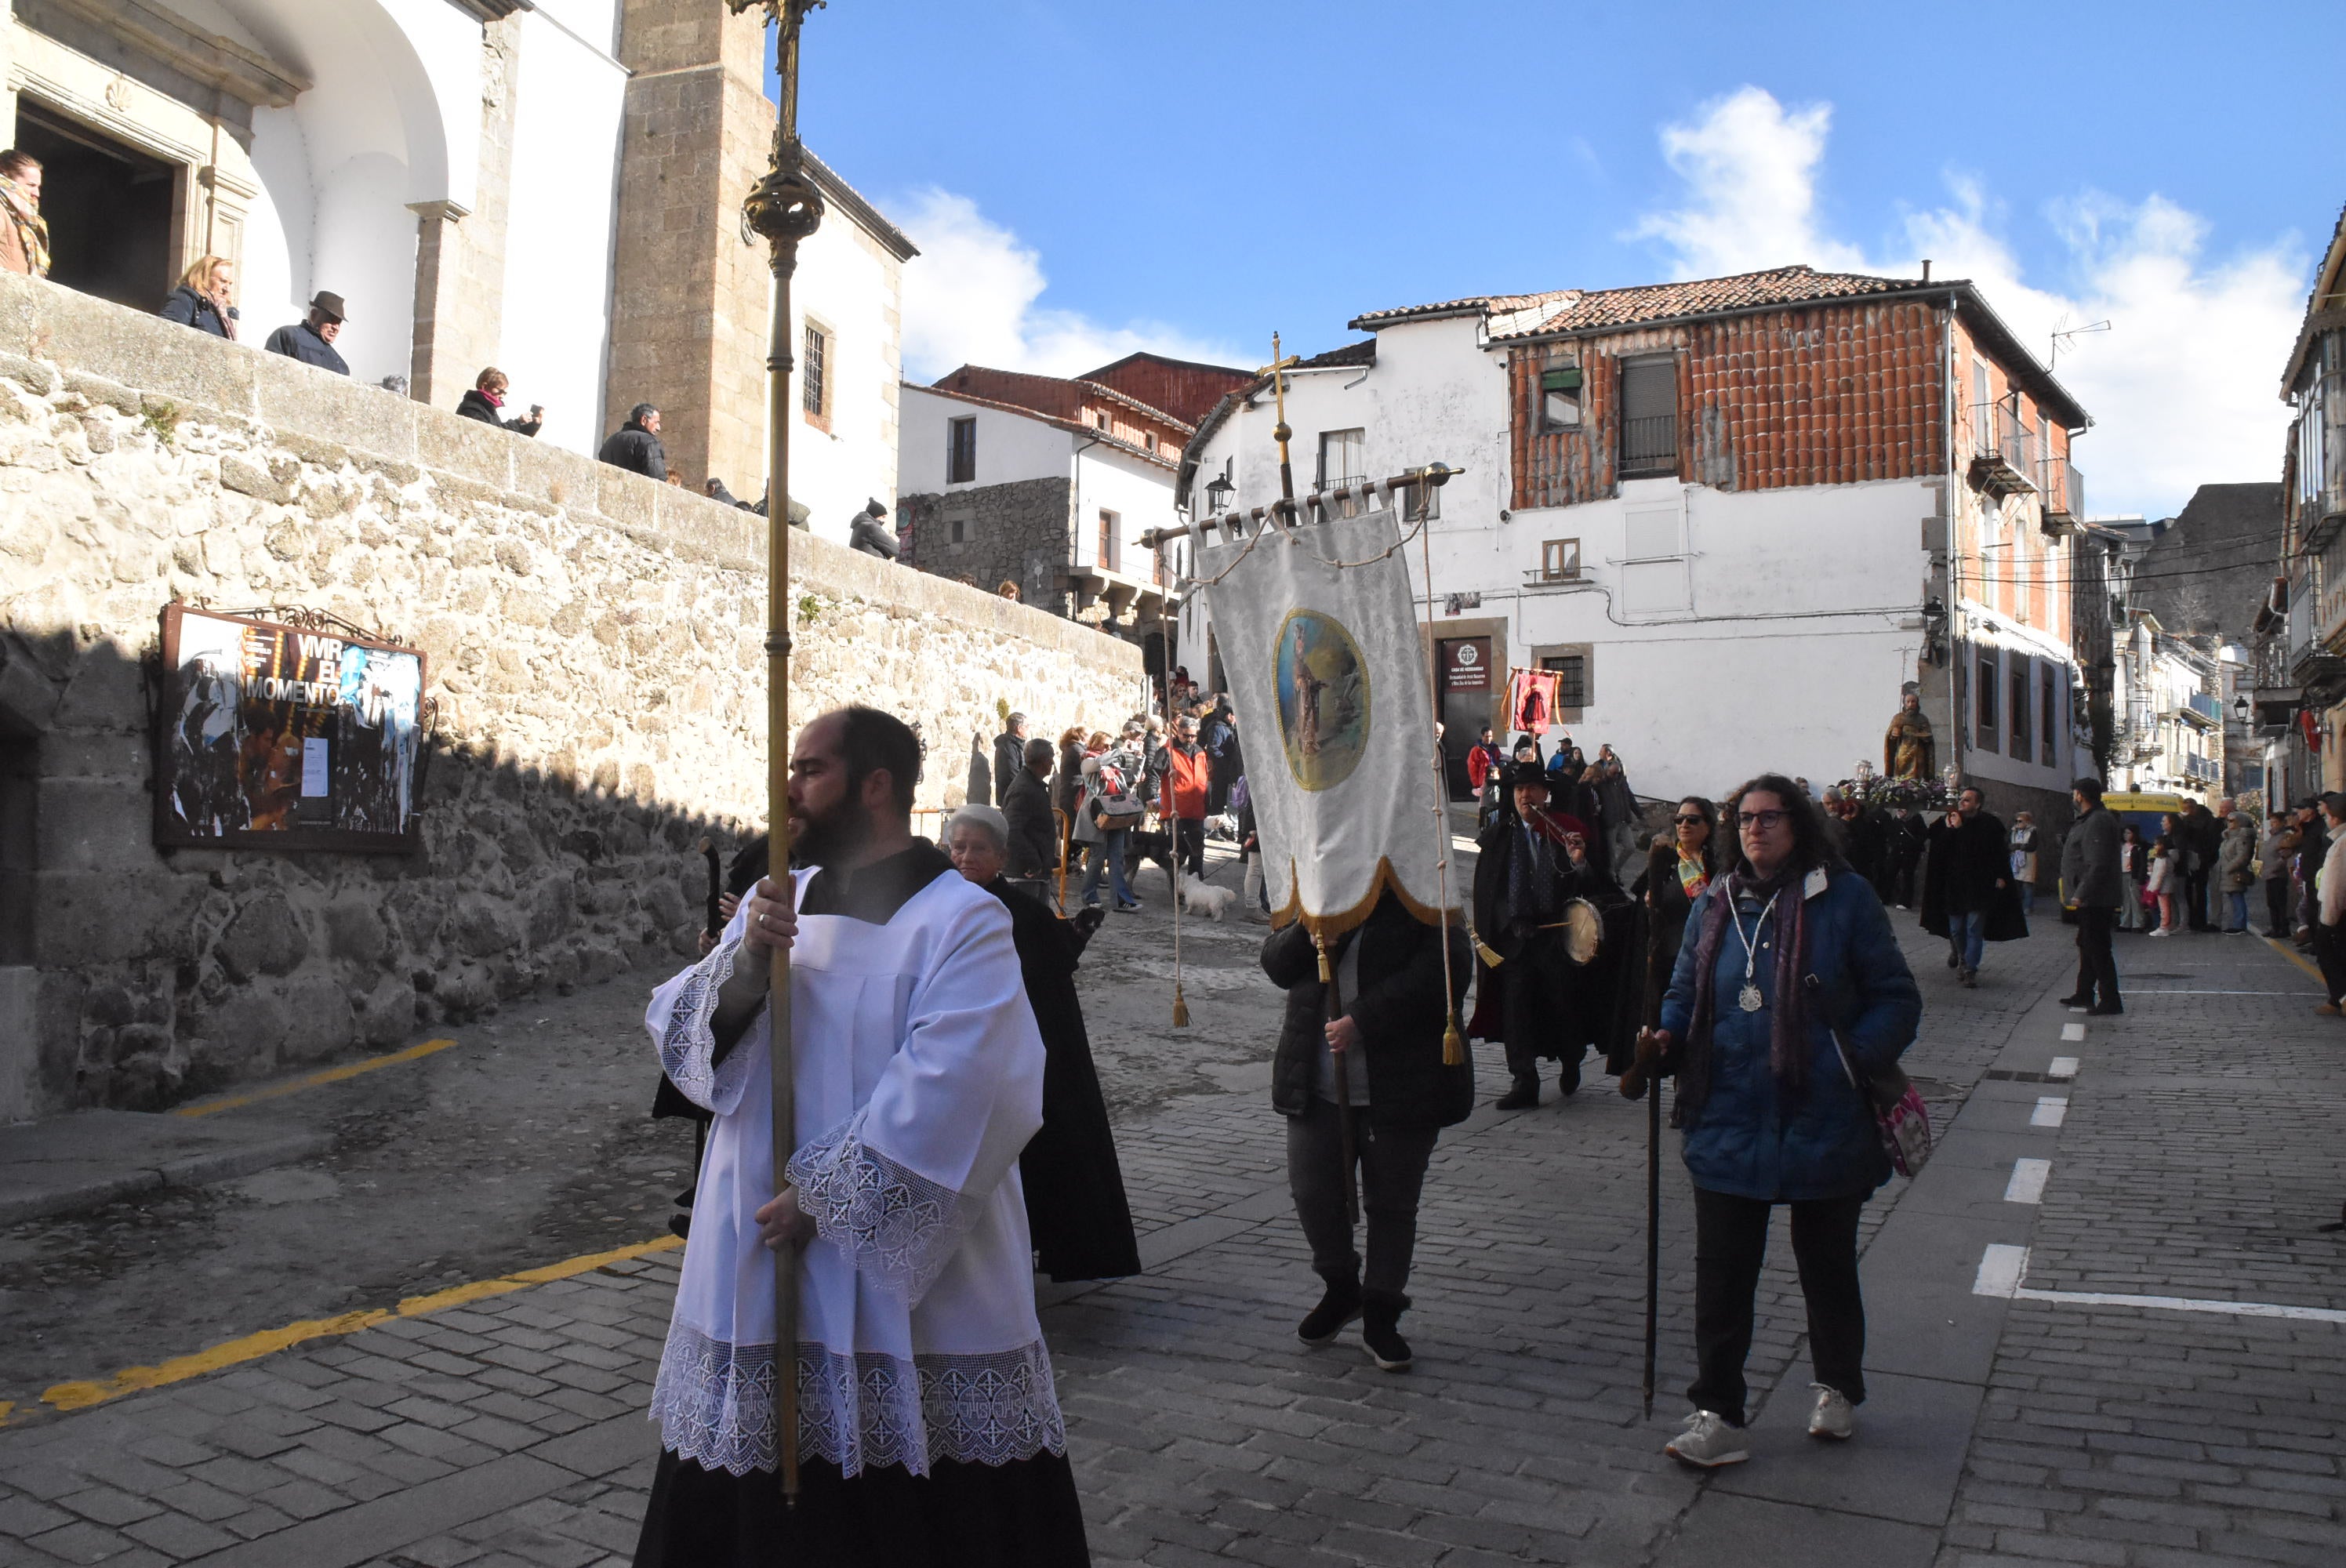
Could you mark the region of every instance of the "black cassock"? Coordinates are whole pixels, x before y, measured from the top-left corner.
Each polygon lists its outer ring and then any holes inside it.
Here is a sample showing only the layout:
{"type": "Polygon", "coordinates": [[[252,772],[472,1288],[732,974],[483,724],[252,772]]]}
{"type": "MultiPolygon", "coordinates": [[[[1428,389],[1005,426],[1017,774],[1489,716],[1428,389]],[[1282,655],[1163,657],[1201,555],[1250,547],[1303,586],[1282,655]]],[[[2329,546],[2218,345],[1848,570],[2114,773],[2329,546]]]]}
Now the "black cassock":
{"type": "Polygon", "coordinates": [[[1135,1234],[1104,1099],[1092,1057],[1074,977],[1086,936],[1030,895],[997,877],[984,886],[1009,909],[1025,988],[1046,1050],[1042,1126],[1021,1155],[1020,1171],[1030,1229],[1041,1270],[1056,1282],[1135,1276],[1141,1272],[1135,1234]]]}

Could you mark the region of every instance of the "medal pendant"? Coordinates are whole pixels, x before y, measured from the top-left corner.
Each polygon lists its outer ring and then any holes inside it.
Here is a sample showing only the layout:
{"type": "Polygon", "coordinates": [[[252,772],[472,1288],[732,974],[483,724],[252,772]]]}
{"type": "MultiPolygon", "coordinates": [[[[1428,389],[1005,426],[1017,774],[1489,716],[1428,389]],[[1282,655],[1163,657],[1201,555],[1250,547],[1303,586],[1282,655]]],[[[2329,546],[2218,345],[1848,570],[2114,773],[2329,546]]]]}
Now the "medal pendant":
{"type": "Polygon", "coordinates": [[[1762,994],[1755,983],[1748,983],[1739,992],[1739,1004],[1741,1010],[1747,1013],[1755,1013],[1761,1010],[1764,1004],[1762,994]]]}

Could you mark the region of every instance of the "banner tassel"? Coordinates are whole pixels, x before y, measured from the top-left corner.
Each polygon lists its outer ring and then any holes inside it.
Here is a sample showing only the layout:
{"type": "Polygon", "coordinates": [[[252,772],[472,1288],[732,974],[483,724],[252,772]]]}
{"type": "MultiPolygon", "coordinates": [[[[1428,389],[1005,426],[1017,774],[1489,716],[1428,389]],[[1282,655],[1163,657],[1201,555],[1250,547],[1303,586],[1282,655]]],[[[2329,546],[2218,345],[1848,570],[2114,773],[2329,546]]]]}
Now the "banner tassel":
{"type": "Polygon", "coordinates": [[[1172,1025],[1178,1028],[1189,1027],[1190,1019],[1181,987],[1177,980],[1176,991],[1172,1009],[1172,1025]]]}
{"type": "Polygon", "coordinates": [[[1467,1059],[1465,1044],[1454,1012],[1447,1020],[1443,1040],[1443,1061],[1444,1066],[1454,1067],[1464,1065],[1467,1059]]]}

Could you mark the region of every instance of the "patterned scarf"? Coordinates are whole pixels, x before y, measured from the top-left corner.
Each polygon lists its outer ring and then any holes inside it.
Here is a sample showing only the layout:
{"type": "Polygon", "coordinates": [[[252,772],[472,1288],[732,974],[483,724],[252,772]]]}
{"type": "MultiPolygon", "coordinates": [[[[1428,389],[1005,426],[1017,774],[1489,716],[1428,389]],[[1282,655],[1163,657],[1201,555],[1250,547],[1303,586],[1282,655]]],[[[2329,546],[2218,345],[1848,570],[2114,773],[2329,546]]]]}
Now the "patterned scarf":
{"type": "MultiPolygon", "coordinates": [[[[1770,1067],[1777,1084],[1787,1096],[1799,1096],[1806,1088],[1810,1049],[1806,1034],[1805,996],[1800,980],[1805,939],[1804,871],[1794,867],[1765,881],[1750,880],[1743,872],[1728,875],[1710,890],[1717,894],[1707,907],[1697,946],[1694,1003],[1686,1040],[1679,1048],[1678,1093],[1687,1125],[1692,1125],[1708,1095],[1718,1003],[1716,980],[1718,962],[1738,899],[1755,896],[1762,905],[1780,891],[1792,894],[1790,905],[1777,901],[1774,921],[1777,934],[1770,1017],[1770,1067]]],[[[1749,940],[1758,943],[1761,934],[1754,929],[1749,940]]]]}
{"type": "Polygon", "coordinates": [[[7,176],[0,176],[0,196],[4,196],[7,218],[15,226],[33,276],[46,277],[51,262],[47,225],[26,197],[16,181],[7,176]]]}

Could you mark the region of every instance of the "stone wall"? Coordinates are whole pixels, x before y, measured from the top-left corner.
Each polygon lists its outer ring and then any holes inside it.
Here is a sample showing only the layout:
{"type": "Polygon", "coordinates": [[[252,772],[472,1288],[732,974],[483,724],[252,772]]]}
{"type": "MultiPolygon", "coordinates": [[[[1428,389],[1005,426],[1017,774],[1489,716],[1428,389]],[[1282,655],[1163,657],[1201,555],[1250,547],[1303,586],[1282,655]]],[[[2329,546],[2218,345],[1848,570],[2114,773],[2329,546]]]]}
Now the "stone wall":
{"type": "MultiPolygon", "coordinates": [[[[0,833],[1,882],[32,889],[32,919],[0,949],[0,1121],[85,1105],[148,1107],[473,1015],[539,987],[566,988],[690,945],[702,872],[693,842],[712,832],[729,848],[764,817],[764,520],[401,397],[36,282],[0,273],[0,762],[18,832],[0,833]],[[408,857],[156,849],[152,842],[150,694],[161,606],[175,597],[228,609],[300,603],[427,649],[441,719],[423,797],[423,852],[408,857]]],[[[795,535],[793,716],[861,699],[922,719],[934,748],[920,799],[929,809],[959,804],[970,746],[998,729],[997,702],[1026,710],[1042,731],[1128,713],[1141,682],[1135,648],[1048,614],[795,535]]]]}
{"type": "Polygon", "coordinates": [[[989,592],[1006,580],[1018,584],[1025,603],[1065,616],[1074,613],[1074,596],[1064,581],[1071,557],[1071,484],[1066,477],[1046,477],[933,494],[899,496],[899,517],[906,526],[905,561],[930,574],[965,578],[989,592]],[[961,525],[961,541],[953,538],[955,524],[961,525]]]}

